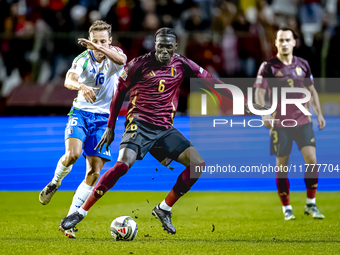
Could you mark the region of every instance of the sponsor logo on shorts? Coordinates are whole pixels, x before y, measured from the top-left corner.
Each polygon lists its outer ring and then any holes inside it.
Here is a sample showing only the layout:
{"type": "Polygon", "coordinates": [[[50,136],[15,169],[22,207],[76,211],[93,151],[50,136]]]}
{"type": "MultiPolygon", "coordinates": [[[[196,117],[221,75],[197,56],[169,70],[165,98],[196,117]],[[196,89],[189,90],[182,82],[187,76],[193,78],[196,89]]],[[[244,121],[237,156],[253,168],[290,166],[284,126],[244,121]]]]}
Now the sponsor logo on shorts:
{"type": "Polygon", "coordinates": [[[102,154],[104,155],[111,156],[110,151],[106,151],[102,154]]]}

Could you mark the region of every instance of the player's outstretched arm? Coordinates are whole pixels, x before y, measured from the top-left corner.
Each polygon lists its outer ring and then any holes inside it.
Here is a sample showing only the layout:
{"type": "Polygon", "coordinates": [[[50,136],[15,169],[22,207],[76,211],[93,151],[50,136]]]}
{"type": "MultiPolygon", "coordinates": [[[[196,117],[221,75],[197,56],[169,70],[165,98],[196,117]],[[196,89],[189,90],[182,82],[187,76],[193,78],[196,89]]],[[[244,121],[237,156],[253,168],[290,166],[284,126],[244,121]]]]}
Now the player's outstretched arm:
{"type": "Polygon", "coordinates": [[[98,44],[92,42],[84,38],[79,38],[78,40],[78,44],[80,44],[88,49],[92,50],[96,50],[101,52],[113,62],[118,65],[123,65],[126,63],[127,59],[125,55],[113,49],[104,47],[98,44]]]}
{"type": "Polygon", "coordinates": [[[99,147],[99,152],[101,152],[104,145],[105,143],[106,145],[106,151],[110,150],[109,149],[110,144],[113,142],[114,138],[114,129],[112,128],[107,128],[102,137],[101,138],[101,139],[97,145],[94,150],[97,150],[99,147]]]}
{"type": "Polygon", "coordinates": [[[110,109],[110,114],[107,126],[107,128],[102,137],[100,141],[95,148],[96,151],[99,148],[100,153],[105,143],[106,145],[106,151],[108,151],[110,144],[113,142],[114,138],[114,131],[117,118],[123,102],[126,94],[129,89],[130,88],[126,88],[122,82],[118,82],[117,90],[111,102],[110,109]]]}
{"type": "MultiPolygon", "coordinates": [[[[258,106],[265,107],[265,99],[266,89],[258,88],[256,88],[255,91],[255,101],[258,106]]],[[[266,115],[261,117],[264,123],[265,127],[270,129],[272,126],[271,121],[274,121],[271,115],[266,115]]],[[[263,110],[263,108],[261,109],[257,109],[259,110],[263,110]]],[[[256,110],[257,108],[255,107],[255,103],[254,106],[256,110]]],[[[264,108],[267,109],[269,108],[264,108]]]]}
{"type": "Polygon", "coordinates": [[[311,95],[311,99],[310,101],[318,117],[319,127],[320,130],[324,128],[326,124],[326,122],[323,116],[320,105],[319,100],[318,94],[314,86],[315,85],[311,85],[306,88],[310,91],[311,95]]]}
{"type": "Polygon", "coordinates": [[[95,96],[94,90],[98,90],[100,88],[95,88],[87,86],[85,84],[78,82],[79,75],[75,73],[71,72],[68,72],[64,84],[65,87],[71,90],[79,90],[82,94],[87,102],[93,103],[96,99],[96,94],[95,96]]]}

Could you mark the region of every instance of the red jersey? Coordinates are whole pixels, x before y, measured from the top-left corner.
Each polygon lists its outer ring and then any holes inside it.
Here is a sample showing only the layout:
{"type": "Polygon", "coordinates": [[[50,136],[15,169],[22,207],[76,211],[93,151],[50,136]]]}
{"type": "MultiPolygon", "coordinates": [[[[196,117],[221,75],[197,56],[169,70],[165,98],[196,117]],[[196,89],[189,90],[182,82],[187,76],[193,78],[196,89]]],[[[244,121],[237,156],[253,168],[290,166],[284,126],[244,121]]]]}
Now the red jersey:
{"type": "MultiPolygon", "coordinates": [[[[274,127],[282,127],[281,122],[283,119],[293,119],[297,121],[297,126],[311,122],[310,117],[305,115],[301,111],[295,104],[287,104],[286,115],[281,115],[281,87],[292,87],[305,88],[314,84],[313,77],[311,73],[311,70],[307,61],[299,57],[293,56],[292,64],[288,65],[283,64],[277,57],[273,58],[267,62],[263,62],[258,72],[257,78],[254,87],[257,88],[268,89],[270,99],[271,95],[271,90],[274,86],[278,88],[278,101],[277,110],[272,114],[274,119],[279,119],[280,121],[275,121],[274,127]]],[[[304,98],[304,93],[287,93],[287,98],[294,99],[304,98]]],[[[296,124],[292,121],[287,121],[283,124],[286,126],[293,126],[296,124]]],[[[303,106],[308,106],[306,102],[303,106]]]]}
{"type": "MultiPolygon", "coordinates": [[[[185,77],[208,79],[210,84],[212,82],[221,84],[222,82],[215,78],[205,70],[192,61],[179,54],[174,54],[169,64],[165,65],[156,60],[155,52],[151,52],[133,59],[125,68],[119,79],[117,91],[111,105],[111,112],[108,124],[108,128],[113,128],[122,102],[116,102],[122,100],[123,96],[119,93],[130,91],[130,100],[127,112],[127,119],[136,118],[168,129],[172,126],[178,103],[179,93],[179,88],[185,77]]],[[[226,90],[226,96],[232,97],[230,91],[226,90]]]]}

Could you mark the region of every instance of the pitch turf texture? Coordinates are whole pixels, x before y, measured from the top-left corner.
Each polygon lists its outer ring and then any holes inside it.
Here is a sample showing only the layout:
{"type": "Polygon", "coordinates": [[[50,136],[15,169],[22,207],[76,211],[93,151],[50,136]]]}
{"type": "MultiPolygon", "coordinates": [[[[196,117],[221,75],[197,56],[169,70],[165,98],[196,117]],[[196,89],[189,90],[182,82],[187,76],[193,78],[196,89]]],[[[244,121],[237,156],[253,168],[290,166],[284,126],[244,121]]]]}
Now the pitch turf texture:
{"type": "Polygon", "coordinates": [[[195,192],[189,193],[179,201],[173,209],[173,222],[177,230],[177,235],[170,235],[163,231],[160,223],[151,214],[153,207],[167,195],[163,192],[110,192],[93,207],[88,215],[78,226],[77,239],[68,239],[57,229],[62,217],[66,215],[74,192],[58,192],[49,204],[43,207],[38,201],[38,192],[0,192],[1,202],[0,208],[1,214],[0,225],[1,229],[0,254],[336,254],[340,254],[339,215],[339,193],[318,193],[317,198],[317,203],[322,213],[326,216],[326,220],[315,220],[302,214],[305,198],[305,193],[291,193],[291,201],[296,219],[285,223],[277,194],[273,192],[267,193],[205,193],[195,192]],[[138,236],[133,242],[113,241],[109,229],[111,223],[114,218],[121,215],[129,215],[135,218],[139,228],[138,236]]]}

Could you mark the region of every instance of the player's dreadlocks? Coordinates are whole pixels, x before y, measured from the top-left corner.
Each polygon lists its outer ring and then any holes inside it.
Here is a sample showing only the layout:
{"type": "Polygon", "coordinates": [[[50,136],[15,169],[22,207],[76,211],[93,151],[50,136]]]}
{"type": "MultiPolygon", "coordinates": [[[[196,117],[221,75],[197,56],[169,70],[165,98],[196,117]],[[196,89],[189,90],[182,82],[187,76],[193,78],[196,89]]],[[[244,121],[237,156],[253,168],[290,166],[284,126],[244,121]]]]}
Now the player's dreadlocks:
{"type": "Polygon", "coordinates": [[[94,31],[102,31],[106,30],[108,33],[110,38],[111,36],[111,25],[110,25],[105,22],[101,20],[96,20],[91,26],[89,29],[89,33],[93,32],[94,31]]]}
{"type": "Polygon", "coordinates": [[[164,27],[159,29],[158,29],[156,33],[155,34],[155,38],[156,40],[157,36],[170,36],[175,38],[177,43],[177,35],[173,29],[171,28],[164,27]]]}

